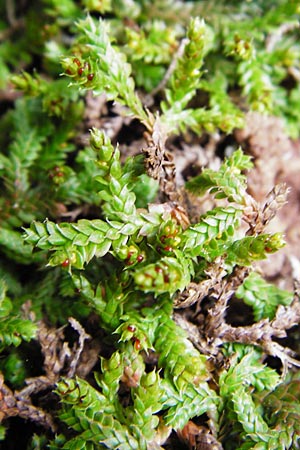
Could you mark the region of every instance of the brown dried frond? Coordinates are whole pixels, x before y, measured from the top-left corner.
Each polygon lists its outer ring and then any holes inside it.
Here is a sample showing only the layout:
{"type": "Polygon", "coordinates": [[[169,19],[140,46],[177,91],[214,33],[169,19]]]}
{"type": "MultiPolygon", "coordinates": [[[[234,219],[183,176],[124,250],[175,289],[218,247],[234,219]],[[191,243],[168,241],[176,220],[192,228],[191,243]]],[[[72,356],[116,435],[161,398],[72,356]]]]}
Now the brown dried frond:
{"type": "MultiPolygon", "coordinates": [[[[87,373],[81,365],[80,361],[83,353],[85,341],[91,338],[76,319],[70,317],[69,321],[72,327],[79,335],[78,340],[71,349],[65,339],[64,333],[65,327],[58,328],[58,329],[47,327],[44,322],[39,322],[38,338],[44,358],[44,365],[45,375],[26,379],[26,386],[22,389],[18,391],[13,391],[5,385],[2,374],[0,374],[0,421],[16,416],[33,421],[44,427],[55,431],[56,428],[52,416],[42,409],[33,405],[31,397],[33,395],[53,387],[60,377],[63,371],[67,371],[67,376],[72,378],[79,369],[81,375],[87,373]]],[[[94,353],[93,364],[98,356],[99,344],[94,350],[90,350],[88,354],[94,353]],[[97,351],[97,357],[94,352],[97,351]]],[[[87,363],[88,369],[92,367],[87,363]]]]}
{"type": "Polygon", "coordinates": [[[191,306],[197,302],[199,307],[201,302],[206,296],[211,295],[217,295],[217,293],[221,287],[221,281],[226,274],[226,272],[223,267],[222,260],[221,258],[217,258],[213,263],[209,264],[205,271],[206,279],[198,283],[193,282],[188,285],[184,291],[177,296],[174,300],[174,308],[178,309],[181,308],[186,308],[191,306]]]}
{"type": "Polygon", "coordinates": [[[40,322],[38,332],[38,340],[41,346],[41,350],[43,354],[44,358],[44,362],[43,366],[46,373],[46,377],[50,380],[56,381],[59,374],[65,365],[66,359],[70,357],[71,353],[67,343],[64,343],[64,330],[65,326],[57,329],[48,327],[46,325],[44,322],[40,322]]]}
{"type": "Polygon", "coordinates": [[[247,207],[244,211],[243,218],[248,224],[249,228],[246,234],[249,235],[256,235],[265,232],[266,228],[271,221],[275,217],[277,213],[287,202],[287,198],[290,190],[285,183],[279,183],[278,185],[274,186],[267,196],[266,200],[263,206],[261,206],[250,196],[250,200],[247,207]]]}
{"type": "Polygon", "coordinates": [[[184,427],[182,430],[177,430],[177,434],[181,441],[187,445],[190,450],[222,450],[223,448],[221,444],[217,440],[211,433],[207,427],[200,425],[196,425],[191,419],[184,427]]]}
{"type": "Polygon", "coordinates": [[[233,292],[226,289],[217,302],[214,308],[209,311],[208,323],[206,327],[206,333],[211,340],[211,344],[220,345],[226,342],[236,342],[249,345],[260,346],[266,354],[277,357],[282,361],[284,373],[287,371],[288,366],[293,365],[300,367],[300,362],[292,357],[293,351],[273,341],[274,337],[279,338],[283,338],[287,336],[286,331],[300,323],[300,302],[297,292],[291,305],[286,307],[280,304],[273,320],[263,319],[253,325],[234,327],[226,323],[224,319],[226,305],[233,292]]]}
{"type": "Polygon", "coordinates": [[[268,223],[276,216],[278,210],[282,208],[287,202],[288,195],[291,189],[284,183],[280,183],[274,187],[268,195],[267,200],[263,208],[262,215],[263,213],[263,223],[265,227],[268,223]]]}
{"type": "Polygon", "coordinates": [[[21,393],[24,391],[13,391],[7,387],[4,383],[3,375],[0,373],[0,422],[9,418],[18,416],[26,420],[30,420],[47,429],[51,429],[53,432],[57,429],[51,415],[44,411],[40,408],[32,405],[30,397],[21,393]]]}
{"type": "Polygon", "coordinates": [[[146,134],[147,143],[147,147],[142,149],[146,156],[145,161],[146,170],[149,176],[159,181],[160,189],[167,200],[180,203],[181,201],[181,197],[176,184],[176,169],[171,152],[166,149],[165,144],[167,137],[166,131],[164,129],[158,116],[154,123],[152,136],[146,134]]]}
{"type": "Polygon", "coordinates": [[[77,320],[71,317],[69,318],[69,322],[72,327],[78,334],[78,341],[74,343],[73,347],[71,349],[65,340],[64,329],[65,331],[65,326],[58,329],[52,328],[48,328],[42,321],[39,326],[38,339],[40,343],[42,352],[44,356],[44,368],[48,379],[54,382],[57,380],[63,370],[67,370],[67,376],[72,378],[75,374],[84,348],[85,341],[91,338],[77,320]]]}
{"type": "Polygon", "coordinates": [[[91,339],[91,336],[85,332],[84,328],[81,325],[77,320],[71,317],[70,316],[69,321],[69,322],[74,330],[77,331],[78,335],[79,335],[78,340],[78,344],[75,343],[72,349],[72,356],[70,361],[68,373],[67,375],[69,378],[74,376],[81,356],[84,348],[85,341],[91,339]]]}

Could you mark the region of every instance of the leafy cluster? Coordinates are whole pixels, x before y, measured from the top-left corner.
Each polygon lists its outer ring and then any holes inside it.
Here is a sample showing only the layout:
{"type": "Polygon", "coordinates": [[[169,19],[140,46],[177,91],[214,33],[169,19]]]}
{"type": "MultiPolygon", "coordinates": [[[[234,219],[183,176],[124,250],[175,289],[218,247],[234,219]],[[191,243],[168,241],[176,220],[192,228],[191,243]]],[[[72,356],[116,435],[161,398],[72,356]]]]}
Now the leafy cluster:
{"type": "Polygon", "coordinates": [[[291,134],[296,135],[295,123],[300,115],[297,103],[299,46],[295,19],[299,9],[295,2],[276,1],[270,9],[262,2],[219,2],[213,9],[204,2],[129,0],[35,0],[18,7],[10,1],[0,8],[0,85],[13,94],[5,99],[0,122],[0,179],[2,194],[0,201],[0,369],[1,441],[11,440],[14,415],[38,425],[25,444],[27,449],[168,449],[177,435],[191,448],[208,445],[226,449],[287,449],[299,446],[299,381],[289,366],[299,364],[290,349],[272,339],[286,337],[287,331],[300,322],[299,296],[280,289],[261,277],[254,264],[284,246],[283,234],[268,232],[266,226],[282,203],[282,189],[260,206],[247,191],[247,172],[253,168],[251,158],[236,146],[224,155],[218,169],[207,167],[178,183],[172,151],[172,137],[187,143],[215,132],[227,134],[244,125],[244,109],[263,111],[282,116],[291,134]],[[251,317],[236,328],[226,321],[226,312],[237,300],[242,311],[253,310],[251,317]],[[205,195],[211,201],[208,210],[200,204],[205,195]],[[39,368],[33,359],[38,353],[39,368]]]}
{"type": "Polygon", "coordinates": [[[11,301],[6,294],[7,288],[3,280],[1,280],[0,290],[1,313],[0,336],[0,350],[3,351],[3,349],[12,345],[16,347],[20,345],[22,341],[29,341],[36,336],[36,325],[29,320],[24,319],[14,312],[13,311],[13,305],[11,301]]]}

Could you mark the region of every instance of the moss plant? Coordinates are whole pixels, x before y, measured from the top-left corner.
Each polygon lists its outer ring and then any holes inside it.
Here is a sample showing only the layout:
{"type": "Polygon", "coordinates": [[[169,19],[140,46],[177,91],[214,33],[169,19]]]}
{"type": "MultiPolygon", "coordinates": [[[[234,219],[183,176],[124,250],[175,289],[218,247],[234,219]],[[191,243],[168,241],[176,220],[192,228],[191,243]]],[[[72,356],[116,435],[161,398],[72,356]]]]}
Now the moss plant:
{"type": "Polygon", "coordinates": [[[257,111],[281,117],[290,136],[298,138],[299,126],[299,38],[297,2],[278,0],[269,8],[262,2],[219,2],[213,9],[208,2],[109,0],[102,1],[38,0],[31,2],[5,2],[1,7],[0,33],[1,133],[0,173],[2,192],[0,200],[0,437],[3,448],[92,450],[101,448],[142,450],[178,448],[247,449],[297,449],[300,442],[300,387],[297,355],[292,349],[300,316],[299,288],[292,292],[281,289],[264,278],[257,264],[286,245],[282,233],[269,231],[268,225],[287,199],[288,188],[278,184],[261,204],[247,191],[247,176],[254,166],[250,156],[235,143],[225,153],[220,147],[213,150],[222,154],[218,168],[210,165],[184,175],[178,154],[212,141],[216,135],[233,140],[233,130],[244,128],[245,111],[257,111]],[[236,323],[236,303],[244,316],[236,323]],[[290,339],[282,340],[292,328],[290,339]]]}

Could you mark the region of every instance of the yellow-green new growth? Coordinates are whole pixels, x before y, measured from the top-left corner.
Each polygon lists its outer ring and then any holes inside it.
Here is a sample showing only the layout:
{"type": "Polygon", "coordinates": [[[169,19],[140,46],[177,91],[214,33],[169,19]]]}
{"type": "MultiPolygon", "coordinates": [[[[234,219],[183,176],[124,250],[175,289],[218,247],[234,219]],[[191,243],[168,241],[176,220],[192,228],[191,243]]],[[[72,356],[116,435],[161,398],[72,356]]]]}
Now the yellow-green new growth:
{"type": "Polygon", "coordinates": [[[151,130],[152,126],[151,118],[144,109],[140,100],[135,91],[135,86],[133,78],[131,76],[131,67],[126,61],[125,54],[120,52],[111,44],[109,36],[109,25],[101,19],[97,21],[89,16],[84,20],[79,21],[77,25],[78,30],[82,33],[80,39],[81,54],[77,56],[64,58],[62,64],[66,75],[73,80],[71,84],[76,84],[82,89],[88,89],[99,95],[105,93],[108,100],[115,100],[123,104],[129,108],[129,113],[132,114],[142,122],[147,128],[151,130]]]}

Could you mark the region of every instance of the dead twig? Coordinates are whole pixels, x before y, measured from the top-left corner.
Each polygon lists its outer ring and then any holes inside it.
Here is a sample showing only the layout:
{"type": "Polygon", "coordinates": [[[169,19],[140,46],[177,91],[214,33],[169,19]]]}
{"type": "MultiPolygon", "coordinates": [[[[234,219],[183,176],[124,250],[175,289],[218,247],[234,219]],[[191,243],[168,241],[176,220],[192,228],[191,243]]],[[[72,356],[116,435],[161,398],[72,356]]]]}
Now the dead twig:
{"type": "Polygon", "coordinates": [[[0,422],[9,418],[18,416],[26,420],[30,420],[47,429],[49,429],[54,432],[56,431],[56,426],[52,417],[52,416],[40,408],[32,405],[31,400],[27,395],[23,396],[22,392],[15,392],[8,388],[4,383],[3,375],[0,373],[0,422]]]}
{"type": "Polygon", "coordinates": [[[185,48],[189,41],[189,39],[185,38],[184,37],[181,41],[179,46],[175,54],[174,54],[170,64],[163,78],[157,86],[145,97],[144,102],[145,106],[148,107],[152,106],[154,102],[154,97],[161,91],[165,88],[172,75],[176,68],[178,59],[183,55],[184,51],[185,48]]]}
{"type": "Polygon", "coordinates": [[[203,281],[198,283],[190,283],[184,291],[175,298],[174,303],[174,308],[186,308],[190,306],[197,302],[199,307],[202,300],[209,295],[218,296],[222,288],[222,280],[226,274],[226,271],[224,270],[223,263],[222,259],[219,258],[209,265],[205,271],[205,274],[207,278],[203,281]]]}
{"type": "Polygon", "coordinates": [[[167,200],[178,203],[182,203],[182,198],[176,183],[176,169],[173,158],[173,155],[166,149],[165,144],[167,137],[167,135],[158,116],[154,123],[152,136],[146,135],[148,146],[142,149],[146,156],[145,160],[145,164],[148,175],[154,179],[158,180],[162,194],[164,195],[167,200]]]}
{"type": "Polygon", "coordinates": [[[267,196],[266,201],[262,207],[261,205],[257,202],[249,195],[249,205],[245,208],[243,218],[248,224],[249,228],[246,234],[249,235],[256,235],[264,232],[267,226],[276,215],[279,210],[287,203],[287,200],[290,189],[285,183],[280,183],[274,186],[267,196]]]}
{"type": "Polygon", "coordinates": [[[279,338],[283,338],[287,336],[286,331],[300,323],[300,303],[298,293],[296,293],[292,304],[286,307],[281,304],[278,308],[276,314],[273,320],[263,319],[253,325],[247,326],[233,327],[225,322],[224,317],[225,308],[232,292],[227,290],[221,296],[215,307],[209,313],[209,319],[206,328],[207,335],[214,341],[217,346],[226,342],[236,342],[249,345],[260,346],[265,353],[279,358],[282,362],[284,375],[287,371],[288,367],[292,365],[300,367],[300,361],[293,358],[294,352],[290,349],[284,347],[273,341],[274,337],[279,338]]]}
{"type": "Polygon", "coordinates": [[[85,342],[86,340],[91,339],[91,336],[85,332],[84,328],[81,325],[77,320],[71,317],[70,316],[69,321],[69,322],[74,330],[76,330],[79,336],[78,341],[78,345],[75,344],[73,349],[72,350],[73,355],[70,364],[69,370],[67,376],[69,378],[74,376],[78,365],[79,360],[83,351],[85,342]]]}

